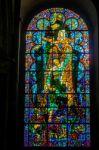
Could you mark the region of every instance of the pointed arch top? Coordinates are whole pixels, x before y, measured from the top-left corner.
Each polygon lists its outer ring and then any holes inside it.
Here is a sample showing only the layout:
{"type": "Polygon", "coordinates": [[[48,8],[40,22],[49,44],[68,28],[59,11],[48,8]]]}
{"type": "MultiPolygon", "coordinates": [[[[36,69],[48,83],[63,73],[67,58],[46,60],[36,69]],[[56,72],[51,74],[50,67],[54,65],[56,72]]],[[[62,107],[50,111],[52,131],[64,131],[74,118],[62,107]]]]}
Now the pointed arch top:
{"type": "Polygon", "coordinates": [[[52,24],[54,24],[55,20],[54,19],[58,17],[62,17],[62,22],[69,27],[69,30],[88,30],[88,28],[85,22],[81,17],[81,16],[73,11],[68,9],[62,8],[58,7],[60,8],[52,8],[44,10],[39,13],[32,18],[27,28],[27,30],[49,30],[46,28],[52,24]]]}

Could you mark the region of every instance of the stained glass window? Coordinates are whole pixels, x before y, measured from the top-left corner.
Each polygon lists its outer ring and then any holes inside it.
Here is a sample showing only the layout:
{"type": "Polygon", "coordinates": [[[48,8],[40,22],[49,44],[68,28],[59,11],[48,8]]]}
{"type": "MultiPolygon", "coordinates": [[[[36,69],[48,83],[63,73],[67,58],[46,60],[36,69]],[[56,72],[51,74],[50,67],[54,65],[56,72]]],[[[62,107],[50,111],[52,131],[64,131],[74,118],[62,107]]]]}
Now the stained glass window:
{"type": "Polygon", "coordinates": [[[63,147],[90,147],[90,61],[91,55],[89,45],[89,33],[88,28],[85,22],[81,17],[81,16],[72,11],[68,9],[60,8],[50,8],[52,9],[47,9],[39,13],[32,18],[26,30],[26,34],[25,65],[25,87],[24,110],[24,146],[27,147],[63,147]]]}

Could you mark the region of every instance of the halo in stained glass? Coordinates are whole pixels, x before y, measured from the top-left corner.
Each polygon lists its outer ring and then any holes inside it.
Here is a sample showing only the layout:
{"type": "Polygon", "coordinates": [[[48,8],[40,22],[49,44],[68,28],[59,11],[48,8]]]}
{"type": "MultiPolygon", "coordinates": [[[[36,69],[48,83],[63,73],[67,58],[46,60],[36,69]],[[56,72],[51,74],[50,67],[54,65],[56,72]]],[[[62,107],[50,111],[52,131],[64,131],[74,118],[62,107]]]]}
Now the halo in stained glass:
{"type": "Polygon", "coordinates": [[[40,19],[39,21],[38,19],[37,25],[38,29],[42,30],[46,30],[49,25],[50,27],[50,24],[48,20],[46,19],[40,19]]]}
{"type": "Polygon", "coordinates": [[[71,18],[66,20],[66,25],[68,25],[70,30],[74,30],[78,28],[78,22],[75,18],[71,18]]]}

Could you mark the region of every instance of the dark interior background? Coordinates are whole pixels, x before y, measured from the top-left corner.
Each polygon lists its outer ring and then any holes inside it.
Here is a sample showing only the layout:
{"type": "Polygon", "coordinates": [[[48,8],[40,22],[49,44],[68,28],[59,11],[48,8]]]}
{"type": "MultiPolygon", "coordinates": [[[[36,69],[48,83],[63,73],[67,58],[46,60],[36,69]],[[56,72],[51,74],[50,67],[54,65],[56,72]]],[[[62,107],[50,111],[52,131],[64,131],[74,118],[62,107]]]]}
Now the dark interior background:
{"type": "MultiPolygon", "coordinates": [[[[19,80],[19,54],[20,54],[19,50],[21,50],[20,47],[19,40],[20,42],[20,37],[22,34],[20,28],[20,22],[22,22],[23,28],[26,21],[26,19],[31,12],[36,10],[36,8],[32,9],[33,6],[28,5],[28,7],[26,7],[26,0],[20,1],[22,0],[0,0],[0,123],[0,149],[5,150],[9,149],[7,148],[13,149],[11,148],[20,150],[19,149],[21,144],[22,138],[17,132],[17,126],[23,127],[22,126],[21,121],[23,112],[22,103],[20,102],[18,86],[19,80]],[[29,10],[30,7],[30,12],[29,10]],[[19,141],[21,142],[16,142],[19,141]]],[[[98,65],[98,52],[94,53],[93,52],[94,58],[93,65],[94,67],[93,72],[94,72],[92,81],[93,87],[92,95],[94,95],[94,98],[91,105],[91,110],[92,110],[91,114],[93,119],[92,120],[92,133],[93,137],[92,138],[94,142],[93,143],[93,148],[97,150],[99,146],[99,114],[99,90],[98,65]]],[[[69,3],[65,6],[67,6],[75,7],[75,11],[76,9],[75,1],[79,3],[79,0],[69,0],[69,3]]],[[[32,2],[35,3],[32,5],[37,5],[37,9],[41,9],[41,5],[38,5],[39,1],[44,2],[45,0],[37,0],[37,1],[32,2]]],[[[93,3],[96,8],[96,9],[98,13],[98,0],[92,0],[93,3]]],[[[88,9],[87,13],[88,15],[88,11],[93,16],[94,11],[90,9],[90,5],[86,5],[87,9],[88,9]]],[[[45,3],[42,6],[42,9],[48,5],[45,3]]],[[[67,0],[63,0],[60,2],[60,0],[57,0],[57,2],[62,3],[62,1],[66,1],[67,0]]],[[[53,0],[52,2],[54,6],[56,2],[56,1],[53,0]]],[[[86,4],[88,4],[88,0],[84,0],[86,4]]],[[[94,40],[98,43],[98,37],[94,40]]],[[[50,0],[46,0],[47,2],[51,3],[50,2],[50,0]]],[[[93,46],[98,50],[96,45],[93,46]]],[[[94,31],[97,32],[96,35],[98,34],[98,30],[94,31]]],[[[29,1],[27,0],[27,5],[30,0],[29,1]]],[[[78,3],[79,11],[80,9],[79,5],[78,3]]],[[[95,26],[97,25],[95,22],[95,26]]]]}

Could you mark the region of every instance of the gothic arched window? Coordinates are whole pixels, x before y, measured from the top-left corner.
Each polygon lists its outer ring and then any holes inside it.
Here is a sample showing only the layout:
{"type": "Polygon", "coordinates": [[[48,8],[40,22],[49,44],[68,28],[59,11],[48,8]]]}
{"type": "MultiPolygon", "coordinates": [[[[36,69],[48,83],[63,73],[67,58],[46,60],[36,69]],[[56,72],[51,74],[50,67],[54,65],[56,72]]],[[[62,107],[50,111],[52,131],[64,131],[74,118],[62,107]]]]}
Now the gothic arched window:
{"type": "Polygon", "coordinates": [[[33,147],[38,146],[43,147],[47,146],[48,147],[90,147],[90,70],[91,52],[89,38],[89,31],[87,26],[85,22],[80,15],[71,10],[63,8],[51,8],[40,12],[32,18],[26,30],[25,51],[25,87],[24,110],[24,147],[33,147]]]}

